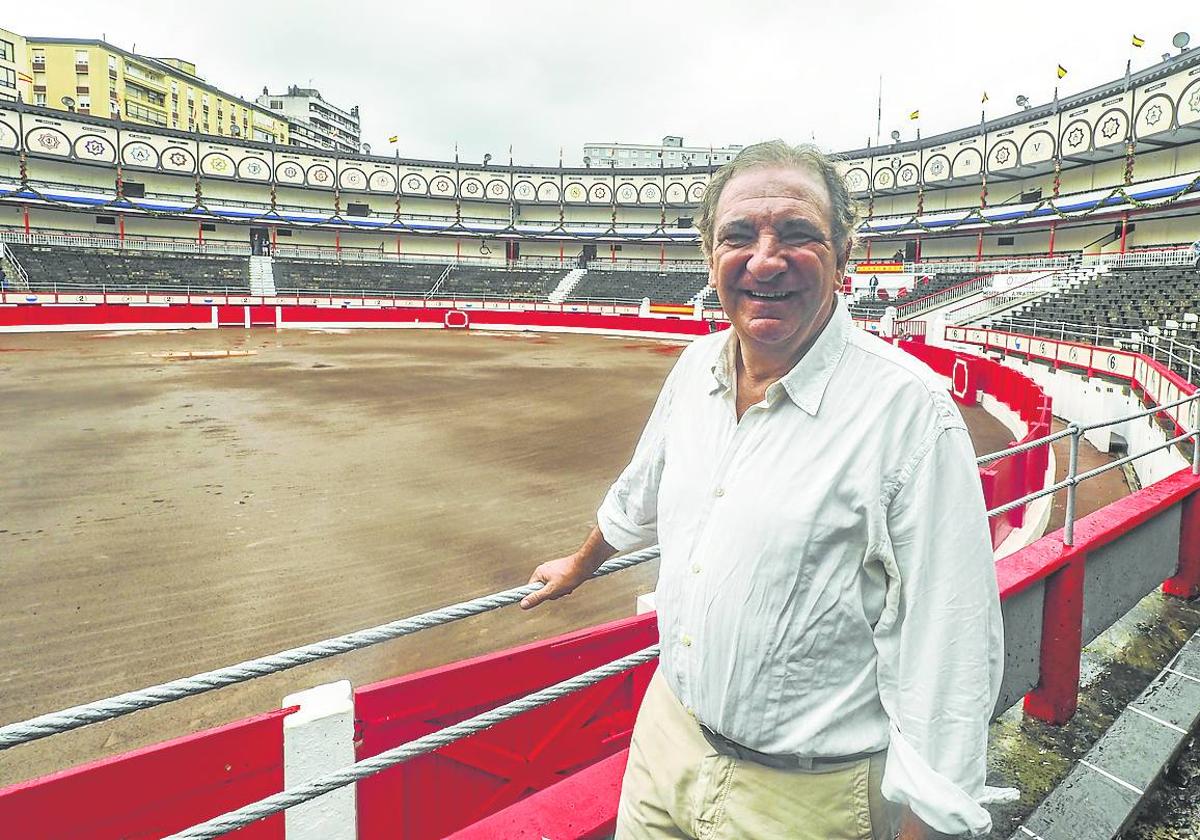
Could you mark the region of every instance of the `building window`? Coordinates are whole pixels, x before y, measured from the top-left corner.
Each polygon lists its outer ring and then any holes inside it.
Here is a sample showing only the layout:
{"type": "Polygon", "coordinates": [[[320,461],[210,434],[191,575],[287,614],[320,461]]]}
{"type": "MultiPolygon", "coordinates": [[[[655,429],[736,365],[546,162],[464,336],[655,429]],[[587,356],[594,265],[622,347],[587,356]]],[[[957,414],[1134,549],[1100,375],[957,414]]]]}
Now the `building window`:
{"type": "Polygon", "coordinates": [[[107,58],[107,66],[110,71],[115,71],[117,68],[117,58],[113,55],[109,55],[107,58]]]}
{"type": "Polygon", "coordinates": [[[0,60],[11,62],[15,62],[15,53],[14,44],[0,38],[0,60]]]}
{"type": "Polygon", "coordinates": [[[0,88],[16,88],[16,75],[13,69],[4,67],[0,67],[0,88]]]}
{"type": "Polygon", "coordinates": [[[78,100],[78,108],[81,113],[90,113],[90,96],[81,96],[78,100]]]}
{"type": "Polygon", "coordinates": [[[270,100],[270,109],[276,109],[280,110],[284,107],[282,100],[270,100]]]}
{"type": "Polygon", "coordinates": [[[34,105],[45,107],[47,103],[46,100],[46,94],[41,92],[34,94],[34,105]]]}
{"type": "Polygon", "coordinates": [[[44,49],[38,48],[33,49],[31,59],[34,69],[44,69],[45,59],[44,49]]]}

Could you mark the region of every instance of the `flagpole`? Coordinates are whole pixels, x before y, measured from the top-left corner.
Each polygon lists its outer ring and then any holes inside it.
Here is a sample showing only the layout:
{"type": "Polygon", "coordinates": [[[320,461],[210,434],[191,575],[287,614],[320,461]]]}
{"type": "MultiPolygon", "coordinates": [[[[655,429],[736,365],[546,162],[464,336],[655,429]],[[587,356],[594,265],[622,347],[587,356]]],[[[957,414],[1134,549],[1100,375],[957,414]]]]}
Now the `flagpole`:
{"type": "Polygon", "coordinates": [[[881,133],[882,103],[882,74],[879,75],[879,82],[877,104],[877,123],[875,139],[875,146],[878,147],[880,143],[881,133]]]}

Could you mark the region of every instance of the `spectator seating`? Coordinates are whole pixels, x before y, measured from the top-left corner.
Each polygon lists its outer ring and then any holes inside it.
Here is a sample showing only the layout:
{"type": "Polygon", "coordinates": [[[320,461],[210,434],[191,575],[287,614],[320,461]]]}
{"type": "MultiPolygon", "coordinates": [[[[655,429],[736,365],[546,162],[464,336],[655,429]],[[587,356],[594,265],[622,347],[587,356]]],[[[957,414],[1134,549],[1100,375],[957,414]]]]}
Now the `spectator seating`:
{"type": "Polygon", "coordinates": [[[453,269],[438,290],[438,296],[459,297],[474,296],[487,297],[520,298],[546,300],[569,269],[563,268],[537,270],[509,269],[459,264],[453,269]]]}
{"type": "Polygon", "coordinates": [[[83,286],[121,288],[139,288],[224,290],[228,289],[248,293],[248,257],[112,251],[99,249],[14,244],[9,246],[27,274],[31,291],[50,291],[58,287],[83,286]]]}
{"type": "Polygon", "coordinates": [[[613,300],[639,302],[646,297],[655,302],[672,303],[687,303],[708,284],[708,273],[692,272],[671,272],[606,270],[594,262],[566,300],[571,301],[598,300],[613,300]]]}
{"type": "Polygon", "coordinates": [[[1191,267],[1157,267],[1151,268],[1116,269],[1097,275],[1089,282],[1039,298],[1027,307],[997,321],[994,328],[1028,333],[1028,327],[1016,327],[1012,320],[1099,326],[1144,331],[1156,326],[1160,332],[1178,331],[1181,339],[1194,339],[1196,319],[1187,316],[1200,314],[1200,272],[1191,267]]]}
{"type": "Polygon", "coordinates": [[[929,276],[920,277],[912,290],[901,289],[900,293],[893,295],[883,288],[878,289],[875,295],[866,296],[850,306],[851,315],[856,318],[876,320],[880,318],[888,305],[898,305],[917,302],[951,287],[975,278],[979,274],[967,273],[946,273],[929,276]]]}
{"type": "Polygon", "coordinates": [[[274,283],[279,293],[303,290],[329,292],[377,293],[421,297],[431,289],[447,268],[447,263],[371,262],[367,263],[275,258],[273,263],[274,283]]]}

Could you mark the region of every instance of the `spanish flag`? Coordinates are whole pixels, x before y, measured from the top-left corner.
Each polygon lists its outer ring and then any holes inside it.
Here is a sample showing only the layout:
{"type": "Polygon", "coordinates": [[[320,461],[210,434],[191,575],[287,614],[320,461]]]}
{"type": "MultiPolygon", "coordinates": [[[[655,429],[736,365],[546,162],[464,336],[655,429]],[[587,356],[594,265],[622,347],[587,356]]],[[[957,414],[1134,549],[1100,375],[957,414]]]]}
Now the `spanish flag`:
{"type": "Polygon", "coordinates": [[[393,144],[398,142],[398,135],[393,135],[388,138],[388,142],[393,144]]]}
{"type": "Polygon", "coordinates": [[[1068,72],[1066,68],[1059,64],[1057,67],[1057,77],[1060,79],[1064,78],[1068,72]]]}
{"type": "Polygon", "coordinates": [[[1143,47],[1145,43],[1144,39],[1135,34],[1132,37],[1132,45],[1139,48],[1143,47]]]}
{"type": "Polygon", "coordinates": [[[915,110],[909,114],[909,120],[918,120],[920,116],[920,111],[919,110],[915,110]]]}

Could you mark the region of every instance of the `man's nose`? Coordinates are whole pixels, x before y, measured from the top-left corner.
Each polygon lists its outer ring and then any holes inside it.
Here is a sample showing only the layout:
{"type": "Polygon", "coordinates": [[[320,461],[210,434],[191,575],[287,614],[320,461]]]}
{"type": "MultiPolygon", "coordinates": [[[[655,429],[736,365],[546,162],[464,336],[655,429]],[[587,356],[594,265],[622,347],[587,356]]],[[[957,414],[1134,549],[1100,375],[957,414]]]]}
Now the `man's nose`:
{"type": "Polygon", "coordinates": [[[755,279],[761,282],[769,280],[782,273],[786,270],[786,261],[783,257],[779,240],[773,233],[765,232],[756,239],[754,249],[750,259],[747,264],[747,269],[755,279]]]}

